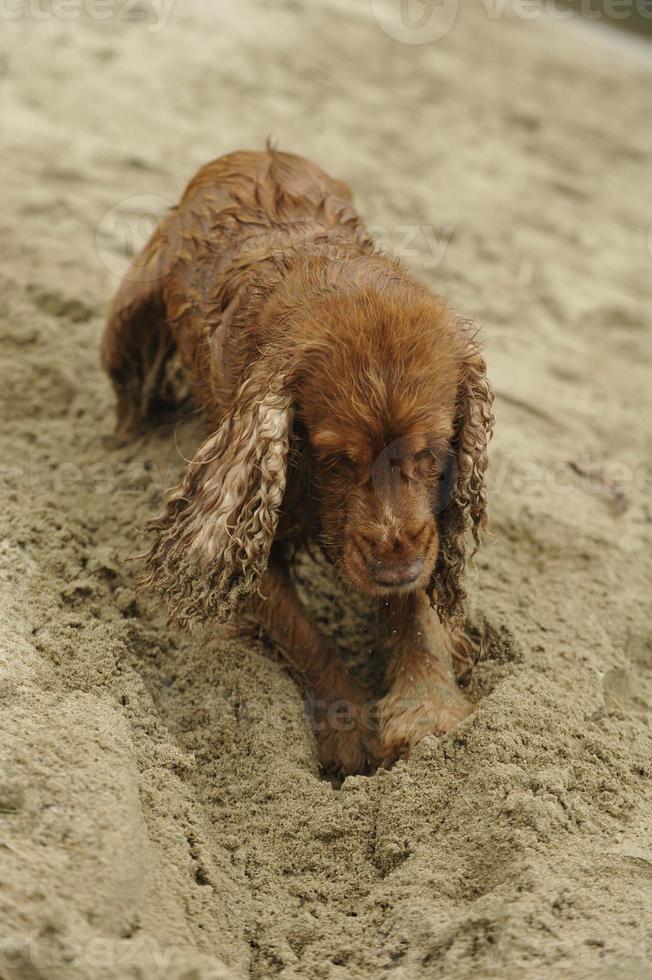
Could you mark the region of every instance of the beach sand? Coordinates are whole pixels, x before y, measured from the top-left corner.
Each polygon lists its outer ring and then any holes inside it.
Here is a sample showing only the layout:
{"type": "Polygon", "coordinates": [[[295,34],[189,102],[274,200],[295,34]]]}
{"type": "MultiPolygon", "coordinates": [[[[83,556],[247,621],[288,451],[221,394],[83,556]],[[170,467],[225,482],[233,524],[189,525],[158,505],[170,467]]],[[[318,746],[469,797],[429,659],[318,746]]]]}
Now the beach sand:
{"type": "MultiPolygon", "coordinates": [[[[652,974],[651,704],[652,700],[652,329],[651,56],[564,21],[488,16],[482,4],[464,6],[446,36],[427,44],[398,43],[380,26],[386,7],[300,0],[214,4],[178,1],[159,31],[143,1],[116,16],[63,18],[49,4],[3,21],[0,48],[3,130],[0,241],[2,396],[0,582],[0,978],[15,980],[206,980],[274,977],[349,980],[647,978],[652,974]],[[147,596],[133,596],[139,563],[123,563],[144,544],[139,530],[198,443],[202,422],[191,414],[124,447],[113,442],[113,398],[97,356],[103,318],[125,263],[125,242],[143,243],[155,214],[174,203],[199,165],[237,147],[261,148],[267,135],[347,181],[368,224],[417,274],[481,327],[498,406],[491,475],[491,533],[469,577],[471,622],[485,639],[484,661],[476,668],[477,711],[448,737],[425,739],[409,761],[370,777],[347,778],[340,790],[319,778],[314,742],[297,689],[272,649],[254,631],[212,626],[176,633],[147,596]]],[[[367,657],[338,596],[329,596],[318,575],[313,597],[318,613],[353,656],[367,657]]]]}

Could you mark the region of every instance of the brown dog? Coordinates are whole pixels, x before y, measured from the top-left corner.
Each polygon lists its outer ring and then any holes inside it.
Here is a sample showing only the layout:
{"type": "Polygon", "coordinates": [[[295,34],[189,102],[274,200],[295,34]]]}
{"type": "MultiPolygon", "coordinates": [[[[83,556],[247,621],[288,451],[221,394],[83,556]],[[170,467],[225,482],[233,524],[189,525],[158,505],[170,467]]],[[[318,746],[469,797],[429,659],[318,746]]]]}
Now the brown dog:
{"type": "Polygon", "coordinates": [[[486,518],[485,468],[492,423],[492,398],[483,360],[469,327],[394,260],[377,252],[353,206],[348,188],[303,158],[268,148],[265,152],[236,152],[203,167],[134,262],[112,305],[101,353],[117,394],[119,431],[133,431],[166,400],[166,362],[177,348],[195,400],[207,413],[211,432],[188,467],[181,486],[170,493],[164,512],[147,526],[154,537],[146,558],[149,583],[167,600],[175,620],[224,615],[241,599],[248,605],[323,707],[319,749],[323,768],[342,773],[361,772],[408,751],[425,733],[445,733],[471,711],[456,683],[450,658],[466,642],[461,622],[467,531],[476,541],[486,518]],[[384,642],[393,649],[384,693],[371,724],[367,695],[351,678],[298,601],[289,569],[293,547],[316,542],[344,582],[378,599],[384,642]]]}

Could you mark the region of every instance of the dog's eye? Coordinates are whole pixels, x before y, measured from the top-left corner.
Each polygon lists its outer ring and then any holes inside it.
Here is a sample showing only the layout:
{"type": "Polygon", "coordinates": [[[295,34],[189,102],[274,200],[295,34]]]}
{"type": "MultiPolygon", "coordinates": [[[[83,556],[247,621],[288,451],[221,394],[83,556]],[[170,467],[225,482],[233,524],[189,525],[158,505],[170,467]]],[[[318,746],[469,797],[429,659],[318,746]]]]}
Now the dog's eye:
{"type": "Polygon", "coordinates": [[[436,483],[441,484],[446,481],[449,469],[447,457],[442,458],[434,454],[429,450],[425,450],[415,455],[415,469],[418,476],[432,485],[436,483]]]}
{"type": "Polygon", "coordinates": [[[351,457],[345,452],[330,453],[324,460],[326,466],[330,469],[345,469],[355,473],[356,468],[355,464],[351,457]]]}
{"type": "Polygon", "coordinates": [[[415,463],[420,474],[425,475],[433,475],[438,468],[438,463],[435,457],[431,451],[426,449],[416,454],[415,459],[415,463]]]}
{"type": "Polygon", "coordinates": [[[408,484],[412,482],[414,475],[414,469],[409,460],[405,460],[398,458],[390,458],[389,463],[390,472],[395,480],[399,480],[403,483],[408,484]]]}

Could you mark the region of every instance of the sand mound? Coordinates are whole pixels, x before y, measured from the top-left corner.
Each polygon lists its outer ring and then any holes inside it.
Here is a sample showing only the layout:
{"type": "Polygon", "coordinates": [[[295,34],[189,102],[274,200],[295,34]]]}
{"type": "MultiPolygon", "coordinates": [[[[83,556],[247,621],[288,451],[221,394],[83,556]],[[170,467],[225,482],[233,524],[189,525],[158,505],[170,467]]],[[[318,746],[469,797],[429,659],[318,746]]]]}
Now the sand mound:
{"type": "MultiPolygon", "coordinates": [[[[24,16],[4,21],[0,47],[4,125],[0,338],[3,362],[0,731],[0,977],[195,980],[214,978],[499,978],[648,977],[652,969],[652,845],[649,838],[652,678],[650,409],[652,258],[647,247],[651,144],[647,116],[652,64],[563,23],[487,17],[482,5],[466,6],[445,38],[424,46],[395,43],[366,8],[289,1],[277,4],[175,5],[162,31],[125,14],[107,19],[24,16]],[[406,225],[414,225],[412,269],[485,325],[489,363],[499,400],[493,458],[493,538],[477,561],[471,617],[487,639],[487,657],[475,675],[481,698],[477,712],[449,737],[425,740],[410,762],[334,789],[320,778],[299,694],[261,638],[214,628],[178,635],[133,587],[138,571],[121,560],[139,548],[138,529],[183,468],[171,424],[126,447],[112,445],[112,398],[98,365],[98,337],[129,234],[142,241],[138,214],[173,202],[198,164],[238,146],[261,146],[266,133],[351,182],[368,223],[395,249],[405,248],[406,225]]],[[[323,597],[322,617],[355,653],[356,644],[336,600],[323,597]]],[[[199,422],[189,416],[176,432],[181,453],[196,445],[199,422]]]]}

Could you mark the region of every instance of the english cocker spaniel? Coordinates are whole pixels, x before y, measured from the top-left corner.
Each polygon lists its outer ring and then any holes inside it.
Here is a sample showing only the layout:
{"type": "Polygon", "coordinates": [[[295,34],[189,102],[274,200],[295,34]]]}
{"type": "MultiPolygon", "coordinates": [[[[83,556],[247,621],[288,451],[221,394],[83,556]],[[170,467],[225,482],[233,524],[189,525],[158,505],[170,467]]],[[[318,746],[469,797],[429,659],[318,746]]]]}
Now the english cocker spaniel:
{"type": "Polygon", "coordinates": [[[465,645],[462,580],[468,546],[475,547],[486,518],[487,445],[493,425],[492,396],[474,331],[394,259],[379,253],[365,230],[346,185],[303,158],[268,147],[265,152],[234,152],[203,167],[133,262],[113,302],[103,339],[102,358],[117,394],[118,430],[133,432],[170,399],[168,361],[177,349],[196,404],[204,409],[210,431],[160,515],[147,524],[152,544],[145,557],[148,584],[167,601],[173,619],[184,626],[191,618],[224,620],[234,608],[254,614],[319,704],[318,745],[322,768],[341,774],[364,772],[408,752],[425,733],[446,733],[470,712],[472,706],[456,683],[452,660],[465,645]],[[343,582],[377,600],[382,643],[391,650],[382,697],[375,703],[349,673],[302,606],[293,583],[291,557],[301,544],[318,546],[343,582]]]}

